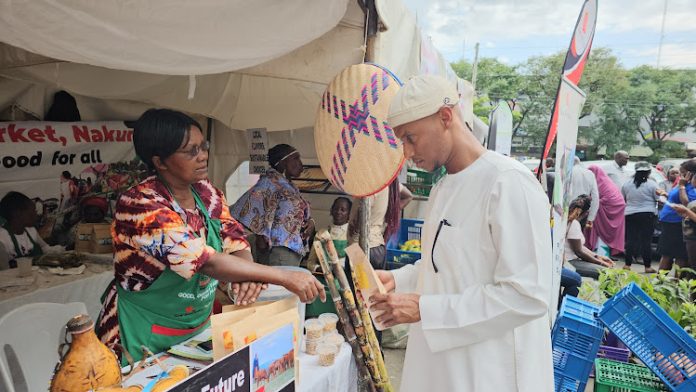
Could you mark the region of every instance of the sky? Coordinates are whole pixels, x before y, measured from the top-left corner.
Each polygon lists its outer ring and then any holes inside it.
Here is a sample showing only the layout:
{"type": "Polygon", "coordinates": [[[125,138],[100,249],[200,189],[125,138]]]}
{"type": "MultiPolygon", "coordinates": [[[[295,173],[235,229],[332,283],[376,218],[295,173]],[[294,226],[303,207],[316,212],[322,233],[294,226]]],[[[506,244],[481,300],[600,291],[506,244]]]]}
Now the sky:
{"type": "MultiPolygon", "coordinates": [[[[583,4],[583,0],[404,0],[405,4],[417,17],[420,28],[447,60],[452,62],[464,59],[473,62],[475,42],[479,42],[479,57],[491,57],[511,65],[518,64],[533,56],[546,55],[567,50],[578,15],[583,4]]],[[[606,47],[611,49],[625,67],[630,68],[645,64],[657,67],[663,12],[667,1],[660,67],[677,69],[686,68],[696,69],[696,0],[599,0],[597,26],[593,47],[606,47]]]]}

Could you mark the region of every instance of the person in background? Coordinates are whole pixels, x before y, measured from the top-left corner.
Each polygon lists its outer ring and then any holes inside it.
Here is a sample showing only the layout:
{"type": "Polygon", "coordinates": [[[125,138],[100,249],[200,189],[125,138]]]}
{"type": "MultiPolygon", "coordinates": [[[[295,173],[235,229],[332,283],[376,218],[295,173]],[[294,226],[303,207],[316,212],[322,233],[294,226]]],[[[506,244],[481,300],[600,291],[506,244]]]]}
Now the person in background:
{"type": "Polygon", "coordinates": [[[665,193],[663,194],[669,194],[674,187],[678,182],[679,174],[679,170],[676,166],[669,169],[667,174],[667,178],[658,184],[659,188],[665,193]]]}
{"type": "Polygon", "coordinates": [[[648,178],[651,172],[651,165],[647,162],[638,162],[635,166],[636,171],[632,181],[628,181],[623,185],[621,190],[626,202],[625,214],[626,226],[625,263],[624,269],[630,270],[634,259],[640,255],[643,259],[643,263],[645,267],[645,273],[652,273],[656,272],[651,266],[651,240],[655,225],[656,207],[658,199],[658,188],[656,183],[648,178]]]}
{"type": "Polygon", "coordinates": [[[581,195],[589,195],[591,204],[585,227],[591,228],[601,204],[597,182],[594,173],[584,167],[580,160],[576,155],[574,158],[574,163],[572,171],[571,201],[581,195]]]}
{"type": "Polygon", "coordinates": [[[137,360],[142,356],[142,344],[157,353],[182,342],[203,330],[209,323],[218,281],[233,283],[238,305],[246,305],[255,301],[265,283],[279,284],[295,294],[304,302],[310,302],[316,297],[325,298],[323,287],[311,274],[293,271],[283,271],[253,262],[242,226],[231,217],[223,193],[208,180],[208,151],[210,146],[196,121],[184,113],[165,109],[150,109],[139,118],[134,126],[133,143],[137,155],[147,166],[152,175],[120,195],[115,209],[112,236],[114,247],[114,279],[105,291],[102,310],[96,325],[96,331],[102,342],[115,349],[119,343],[137,360]]]}
{"type": "Polygon", "coordinates": [[[548,201],[540,184],[529,169],[519,162],[484,148],[464,120],[458,105],[460,96],[453,84],[444,78],[431,75],[420,75],[409,79],[392,100],[387,121],[403,144],[404,156],[421,169],[432,172],[444,166],[448,174],[431,190],[428,211],[423,227],[421,261],[390,271],[377,270],[377,274],[387,290],[387,294],[375,294],[369,300],[372,309],[383,313],[376,319],[387,327],[410,323],[409,340],[404,362],[401,391],[488,391],[549,392],[554,390],[552,355],[548,314],[551,295],[551,233],[548,201]]]}
{"type": "Polygon", "coordinates": [[[629,174],[625,168],[629,160],[629,154],[625,151],[619,150],[614,155],[614,162],[609,166],[605,170],[608,176],[614,183],[620,190],[624,183],[630,179],[629,174]]]}
{"type": "MultiPolygon", "coordinates": [[[[368,226],[368,235],[369,259],[374,268],[383,270],[386,266],[386,244],[393,234],[398,232],[401,215],[401,210],[411,201],[413,197],[410,191],[398,182],[395,178],[389,186],[376,194],[368,197],[370,201],[370,210],[368,226]]],[[[349,242],[352,243],[358,242],[359,232],[358,222],[361,208],[357,207],[352,209],[349,227],[349,242]]],[[[354,204],[358,205],[359,200],[355,199],[354,204]]]]}
{"type": "MultiPolygon", "coordinates": [[[[334,201],[331,207],[330,213],[332,217],[332,222],[327,229],[330,234],[339,258],[345,258],[345,249],[348,244],[348,223],[352,207],[352,201],[346,197],[337,197],[334,201]]],[[[312,247],[307,263],[307,269],[313,272],[322,272],[314,249],[312,247]]]]}
{"type": "Polygon", "coordinates": [[[304,199],[292,180],[300,176],[303,170],[303,164],[299,152],[292,145],[280,144],[270,148],[268,155],[269,169],[259,179],[257,183],[237,200],[230,208],[231,214],[251,233],[252,249],[256,261],[268,265],[298,266],[308,250],[307,242],[314,232],[314,221],[311,217],[310,204],[304,199]]]}
{"type": "Polygon", "coordinates": [[[63,171],[60,177],[60,198],[59,211],[66,211],[70,207],[76,204],[78,193],[78,188],[76,182],[72,176],[69,171],[63,171]]]}
{"type": "Polygon", "coordinates": [[[588,195],[581,195],[572,201],[569,207],[568,224],[565,246],[564,255],[565,260],[573,266],[575,270],[579,275],[597,279],[602,268],[614,266],[614,263],[610,258],[597,254],[589,249],[585,245],[585,238],[580,223],[588,213],[590,208],[590,199],[588,195]]]}
{"type": "Polygon", "coordinates": [[[11,260],[21,257],[36,257],[49,252],[58,252],[66,250],[61,246],[50,246],[39,236],[35,227],[38,217],[35,202],[22,193],[13,191],[6,194],[0,201],[0,214],[5,220],[4,226],[0,228],[0,242],[7,253],[10,268],[17,265],[11,260]]]}
{"type": "Polygon", "coordinates": [[[545,161],[545,167],[547,172],[551,171],[551,172],[555,170],[555,159],[551,157],[547,157],[545,161]]]}
{"type": "Polygon", "coordinates": [[[586,232],[587,245],[589,249],[596,250],[600,239],[610,248],[610,255],[624,252],[625,242],[625,201],[620,190],[599,166],[591,164],[588,168],[595,176],[597,183],[600,203],[596,217],[592,226],[586,232]]]}
{"type": "MultiPolygon", "coordinates": [[[[683,266],[696,271],[696,201],[691,201],[686,207],[681,204],[672,204],[671,206],[678,214],[684,218],[682,223],[683,229],[683,236],[687,253],[687,262],[682,264],[683,266]]],[[[696,279],[696,275],[691,272],[683,271],[679,277],[683,279],[696,279]]],[[[691,181],[692,186],[696,186],[696,176],[692,176],[691,181]]]]}
{"type": "MultiPolygon", "coordinates": [[[[682,221],[682,217],[669,205],[664,205],[659,214],[659,219],[662,230],[659,242],[659,246],[661,257],[659,267],[660,270],[671,270],[674,262],[680,267],[686,266],[688,262],[688,256],[683,236],[682,221]]],[[[696,160],[690,159],[683,162],[679,168],[680,175],[679,186],[672,189],[666,196],[669,203],[676,204],[687,205],[692,201],[696,200],[696,188],[692,185],[691,180],[692,176],[696,173],[696,160]]]]}

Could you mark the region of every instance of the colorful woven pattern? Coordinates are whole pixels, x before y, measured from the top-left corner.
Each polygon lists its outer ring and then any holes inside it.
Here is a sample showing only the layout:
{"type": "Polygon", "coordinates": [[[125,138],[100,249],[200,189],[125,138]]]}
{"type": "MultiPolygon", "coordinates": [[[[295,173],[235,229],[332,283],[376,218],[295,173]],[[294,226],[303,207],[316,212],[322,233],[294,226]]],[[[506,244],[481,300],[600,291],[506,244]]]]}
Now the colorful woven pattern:
{"type": "Polygon", "coordinates": [[[386,118],[391,100],[400,87],[398,82],[389,71],[372,64],[362,64],[348,67],[338,75],[323,94],[315,125],[315,141],[320,162],[324,171],[334,186],[350,194],[361,196],[369,195],[377,192],[389,184],[401,166],[403,159],[402,150],[393,131],[386,122],[386,118]]]}

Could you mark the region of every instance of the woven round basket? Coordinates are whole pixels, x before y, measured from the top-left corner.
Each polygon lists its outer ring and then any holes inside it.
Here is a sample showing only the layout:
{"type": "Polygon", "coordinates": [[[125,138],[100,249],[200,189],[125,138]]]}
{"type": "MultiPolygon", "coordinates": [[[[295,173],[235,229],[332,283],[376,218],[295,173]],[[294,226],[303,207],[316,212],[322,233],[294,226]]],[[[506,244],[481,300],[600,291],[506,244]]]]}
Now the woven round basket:
{"type": "Polygon", "coordinates": [[[335,187],[351,195],[361,197],[375,194],[390,184],[398,174],[404,161],[403,151],[400,143],[387,121],[389,106],[402,84],[389,70],[373,64],[351,65],[337,75],[329,85],[323,95],[317,113],[314,129],[315,146],[322,170],[335,187]]]}

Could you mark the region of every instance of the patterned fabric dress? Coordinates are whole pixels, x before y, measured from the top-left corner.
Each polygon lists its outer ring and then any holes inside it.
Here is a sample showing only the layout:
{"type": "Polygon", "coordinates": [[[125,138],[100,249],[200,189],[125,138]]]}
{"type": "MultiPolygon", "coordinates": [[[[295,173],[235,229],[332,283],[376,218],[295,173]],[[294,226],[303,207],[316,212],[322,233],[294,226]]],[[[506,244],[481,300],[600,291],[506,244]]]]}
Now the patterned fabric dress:
{"type": "MultiPolygon", "coordinates": [[[[193,276],[216,250],[206,244],[205,224],[203,216],[197,209],[185,210],[176,203],[163,183],[153,175],[121,195],[116,207],[114,222],[112,226],[112,237],[115,250],[114,262],[115,278],[106,294],[97,327],[97,333],[103,342],[113,348],[114,343],[119,343],[119,328],[117,310],[117,293],[116,284],[129,291],[140,291],[148,288],[167,267],[187,280],[193,276]]],[[[221,236],[223,243],[223,251],[228,254],[250,248],[244,236],[243,227],[230,216],[226,201],[222,193],[206,180],[192,185],[206,206],[211,218],[221,220],[221,236]]]]}
{"type": "Polygon", "coordinates": [[[254,234],[262,235],[270,239],[272,247],[285,247],[300,255],[305,255],[308,250],[302,240],[301,233],[304,224],[310,217],[309,203],[303,199],[298,188],[283,175],[276,170],[270,169],[261,176],[257,183],[248,191],[230,208],[232,216],[254,234]]]}

